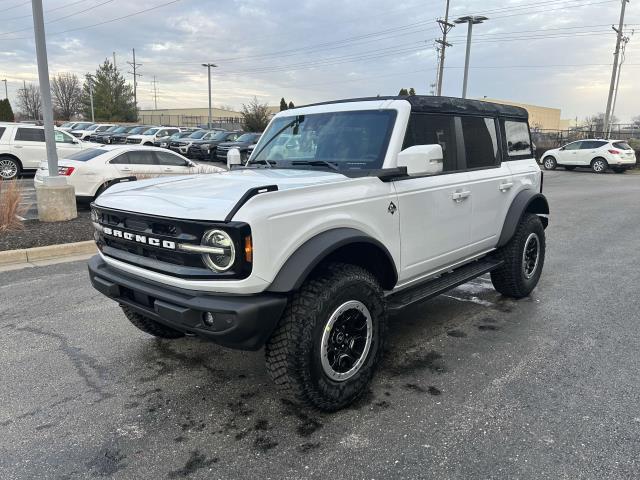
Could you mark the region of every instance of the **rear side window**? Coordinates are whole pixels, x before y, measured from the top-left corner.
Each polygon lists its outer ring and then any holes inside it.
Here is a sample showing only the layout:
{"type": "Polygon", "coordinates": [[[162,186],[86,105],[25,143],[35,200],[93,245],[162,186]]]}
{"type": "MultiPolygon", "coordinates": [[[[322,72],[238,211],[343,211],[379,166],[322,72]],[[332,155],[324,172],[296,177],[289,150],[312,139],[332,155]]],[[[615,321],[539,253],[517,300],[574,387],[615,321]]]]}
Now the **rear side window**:
{"type": "Polygon", "coordinates": [[[496,126],[494,118],[470,117],[461,117],[461,122],[465,148],[466,168],[471,169],[492,167],[498,165],[498,146],[496,126]]]}
{"type": "Polygon", "coordinates": [[[5,127],[0,127],[0,139],[1,139],[6,129],[5,127]]]}
{"type": "Polygon", "coordinates": [[[520,157],[524,156],[528,157],[532,156],[532,147],[529,130],[527,122],[506,120],[504,123],[505,137],[506,137],[507,153],[508,157],[520,157]]]}
{"type": "MultiPolygon", "coordinates": [[[[613,145],[613,147],[624,150],[633,150],[631,146],[628,143],[624,142],[615,142],[611,145],[613,145]]],[[[0,129],[0,138],[2,135],[2,129],[0,129]]]]}
{"type": "Polygon", "coordinates": [[[22,141],[44,142],[45,140],[44,129],[32,128],[26,128],[22,127],[17,129],[15,140],[22,141]]]}
{"type": "Polygon", "coordinates": [[[567,146],[563,147],[566,150],[576,150],[581,149],[582,141],[578,141],[565,145],[567,146]]]}
{"type": "Polygon", "coordinates": [[[128,158],[130,164],[137,165],[152,165],[157,164],[155,160],[153,151],[146,151],[140,150],[138,151],[131,151],[127,153],[128,158]]]}
{"type": "Polygon", "coordinates": [[[580,145],[580,149],[594,149],[599,148],[607,144],[607,142],[605,141],[582,141],[580,145]]]}
{"type": "Polygon", "coordinates": [[[403,149],[416,145],[429,145],[438,144],[442,147],[443,155],[443,172],[458,171],[457,161],[454,117],[445,115],[412,113],[409,120],[403,146],[403,149]]]}

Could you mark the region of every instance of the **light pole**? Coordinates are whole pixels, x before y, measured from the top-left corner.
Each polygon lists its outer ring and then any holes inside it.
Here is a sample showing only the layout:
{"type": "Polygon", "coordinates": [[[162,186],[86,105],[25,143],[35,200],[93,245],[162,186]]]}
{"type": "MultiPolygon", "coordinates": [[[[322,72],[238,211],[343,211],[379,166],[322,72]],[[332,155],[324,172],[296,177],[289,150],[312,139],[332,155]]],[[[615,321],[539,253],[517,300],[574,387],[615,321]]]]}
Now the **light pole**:
{"type": "Polygon", "coordinates": [[[87,80],[89,84],[90,101],[91,111],[91,119],[95,124],[94,108],[93,87],[93,77],[91,74],[87,74],[87,80]]]}
{"type": "Polygon", "coordinates": [[[212,128],[212,105],[211,84],[211,67],[217,67],[217,65],[210,63],[204,63],[201,65],[208,69],[208,128],[212,128]]]}
{"type": "Polygon", "coordinates": [[[36,188],[38,215],[41,221],[49,222],[69,220],[77,217],[76,200],[73,186],[67,184],[65,176],[58,176],[58,160],[54,124],[47,55],[42,0],[32,0],[32,9],[40,91],[41,96],[48,169],[48,175],[43,178],[43,185],[36,188]]]}
{"type": "Polygon", "coordinates": [[[470,51],[473,25],[482,23],[486,20],[488,20],[488,18],[484,16],[469,16],[463,16],[453,21],[457,24],[468,23],[468,28],[466,50],[463,85],[462,98],[466,98],[467,93],[468,73],[470,58],[470,51]]]}
{"type": "Polygon", "coordinates": [[[2,81],[4,82],[5,86],[5,98],[8,99],[8,92],[7,83],[7,79],[3,79],[2,81]]]}

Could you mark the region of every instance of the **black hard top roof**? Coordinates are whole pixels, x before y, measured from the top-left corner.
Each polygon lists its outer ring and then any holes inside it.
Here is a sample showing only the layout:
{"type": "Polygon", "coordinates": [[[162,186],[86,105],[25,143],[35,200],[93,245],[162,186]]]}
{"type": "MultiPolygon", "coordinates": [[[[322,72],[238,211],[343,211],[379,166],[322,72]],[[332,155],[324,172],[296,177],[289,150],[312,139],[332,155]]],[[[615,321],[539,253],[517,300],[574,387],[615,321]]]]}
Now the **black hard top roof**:
{"type": "Polygon", "coordinates": [[[528,111],[521,107],[495,103],[478,100],[466,99],[455,97],[416,95],[410,96],[387,96],[356,98],[317,103],[298,107],[298,108],[310,106],[354,102],[370,101],[393,100],[405,100],[410,103],[412,112],[433,113],[446,113],[459,114],[501,116],[528,120],[528,111]]]}

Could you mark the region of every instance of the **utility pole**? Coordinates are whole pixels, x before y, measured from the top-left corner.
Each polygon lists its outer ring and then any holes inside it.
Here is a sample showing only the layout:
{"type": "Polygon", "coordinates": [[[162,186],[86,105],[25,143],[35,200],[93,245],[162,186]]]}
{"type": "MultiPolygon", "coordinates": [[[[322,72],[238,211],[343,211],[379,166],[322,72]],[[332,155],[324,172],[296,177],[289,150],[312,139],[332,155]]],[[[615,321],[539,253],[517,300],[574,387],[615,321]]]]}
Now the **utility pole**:
{"type": "Polygon", "coordinates": [[[116,68],[117,70],[116,61],[116,53],[114,50],[113,55],[113,64],[114,68],[116,68]]]}
{"type": "Polygon", "coordinates": [[[625,8],[629,0],[622,0],[621,5],[621,9],[618,29],[616,31],[615,27],[612,27],[617,33],[616,47],[614,53],[614,60],[607,103],[604,120],[605,138],[608,138],[608,133],[611,116],[611,110],[616,79],[618,71],[618,67],[620,51],[620,45],[622,40],[623,32],[625,8]]]}
{"type": "Polygon", "coordinates": [[[58,176],[58,158],[57,154],[48,64],[42,0],[32,0],[32,12],[34,28],[40,92],[42,103],[45,139],[48,169],[48,175],[43,178],[43,185],[36,188],[38,214],[40,221],[58,221],[69,220],[77,217],[77,213],[74,186],[67,184],[65,176],[58,176]]]}
{"type": "Polygon", "coordinates": [[[208,128],[212,128],[212,105],[211,84],[211,67],[216,67],[218,66],[212,63],[201,64],[208,69],[208,128]]]}
{"type": "Polygon", "coordinates": [[[157,104],[157,84],[156,77],[154,74],[153,79],[153,83],[152,81],[154,92],[154,100],[155,110],[157,110],[158,109],[157,104]]]}
{"type": "Polygon", "coordinates": [[[93,84],[93,76],[89,74],[88,73],[87,77],[89,85],[90,100],[91,112],[91,119],[95,124],[94,107],[93,84]]]}
{"type": "Polygon", "coordinates": [[[133,58],[133,62],[126,62],[131,66],[133,71],[127,72],[133,75],[134,97],[134,102],[137,113],[138,108],[137,99],[137,77],[141,77],[142,75],[137,73],[137,67],[142,66],[142,64],[137,64],[135,57],[135,49],[132,49],[133,58]]]}
{"type": "Polygon", "coordinates": [[[454,21],[455,24],[467,23],[468,25],[467,39],[465,61],[464,74],[463,85],[462,98],[466,98],[467,92],[468,77],[468,73],[470,58],[470,53],[472,33],[472,29],[474,24],[478,24],[482,23],[489,18],[482,16],[465,16],[459,18],[454,21]]]}
{"type": "Polygon", "coordinates": [[[445,56],[445,50],[447,46],[453,46],[446,41],[447,34],[455,25],[448,22],[450,0],[446,0],[445,20],[436,20],[439,25],[442,32],[442,39],[437,39],[436,42],[440,44],[439,55],[439,60],[437,78],[437,86],[436,95],[441,96],[445,56]]]}
{"type": "Polygon", "coordinates": [[[616,81],[615,90],[611,111],[611,120],[608,125],[607,134],[609,134],[611,129],[611,125],[613,122],[614,115],[617,99],[619,89],[619,85],[621,74],[622,67],[625,60],[625,54],[626,46],[630,39],[627,35],[622,38],[621,53],[621,57],[618,69],[616,81]]]}
{"type": "Polygon", "coordinates": [[[8,99],[8,94],[7,79],[3,79],[2,81],[4,82],[5,86],[5,98],[8,99]]]}

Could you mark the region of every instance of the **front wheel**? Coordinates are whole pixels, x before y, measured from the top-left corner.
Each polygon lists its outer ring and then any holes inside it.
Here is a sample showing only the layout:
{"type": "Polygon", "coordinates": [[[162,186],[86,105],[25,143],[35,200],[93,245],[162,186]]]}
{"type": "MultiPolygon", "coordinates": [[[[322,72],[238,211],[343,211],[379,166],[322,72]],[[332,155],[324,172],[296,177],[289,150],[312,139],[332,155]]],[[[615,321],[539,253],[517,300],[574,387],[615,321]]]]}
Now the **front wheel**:
{"type": "Polygon", "coordinates": [[[557,166],[557,162],[555,158],[551,156],[546,156],[543,161],[543,165],[546,170],[555,170],[557,166]]]}
{"type": "Polygon", "coordinates": [[[528,213],[521,220],[512,239],[496,253],[498,257],[504,264],[499,268],[491,272],[491,279],[495,289],[504,295],[515,298],[523,298],[530,294],[537,284],[541,274],[544,262],[546,245],[544,228],[540,219],[537,215],[528,213]]]}
{"type": "Polygon", "coordinates": [[[591,167],[594,173],[604,173],[608,167],[607,161],[602,158],[594,158],[591,163],[591,167]]]}
{"type": "Polygon", "coordinates": [[[357,266],[339,263],[333,263],[326,266],[321,272],[305,282],[299,291],[292,296],[277,328],[266,345],[266,361],[268,373],[279,388],[298,402],[326,411],[335,411],[348,405],[364,392],[381,359],[386,321],[386,309],[382,290],[372,273],[357,266]]]}
{"type": "Polygon", "coordinates": [[[5,180],[10,180],[16,178],[20,174],[21,170],[20,164],[14,159],[10,157],[0,157],[0,179],[5,180]]]}

